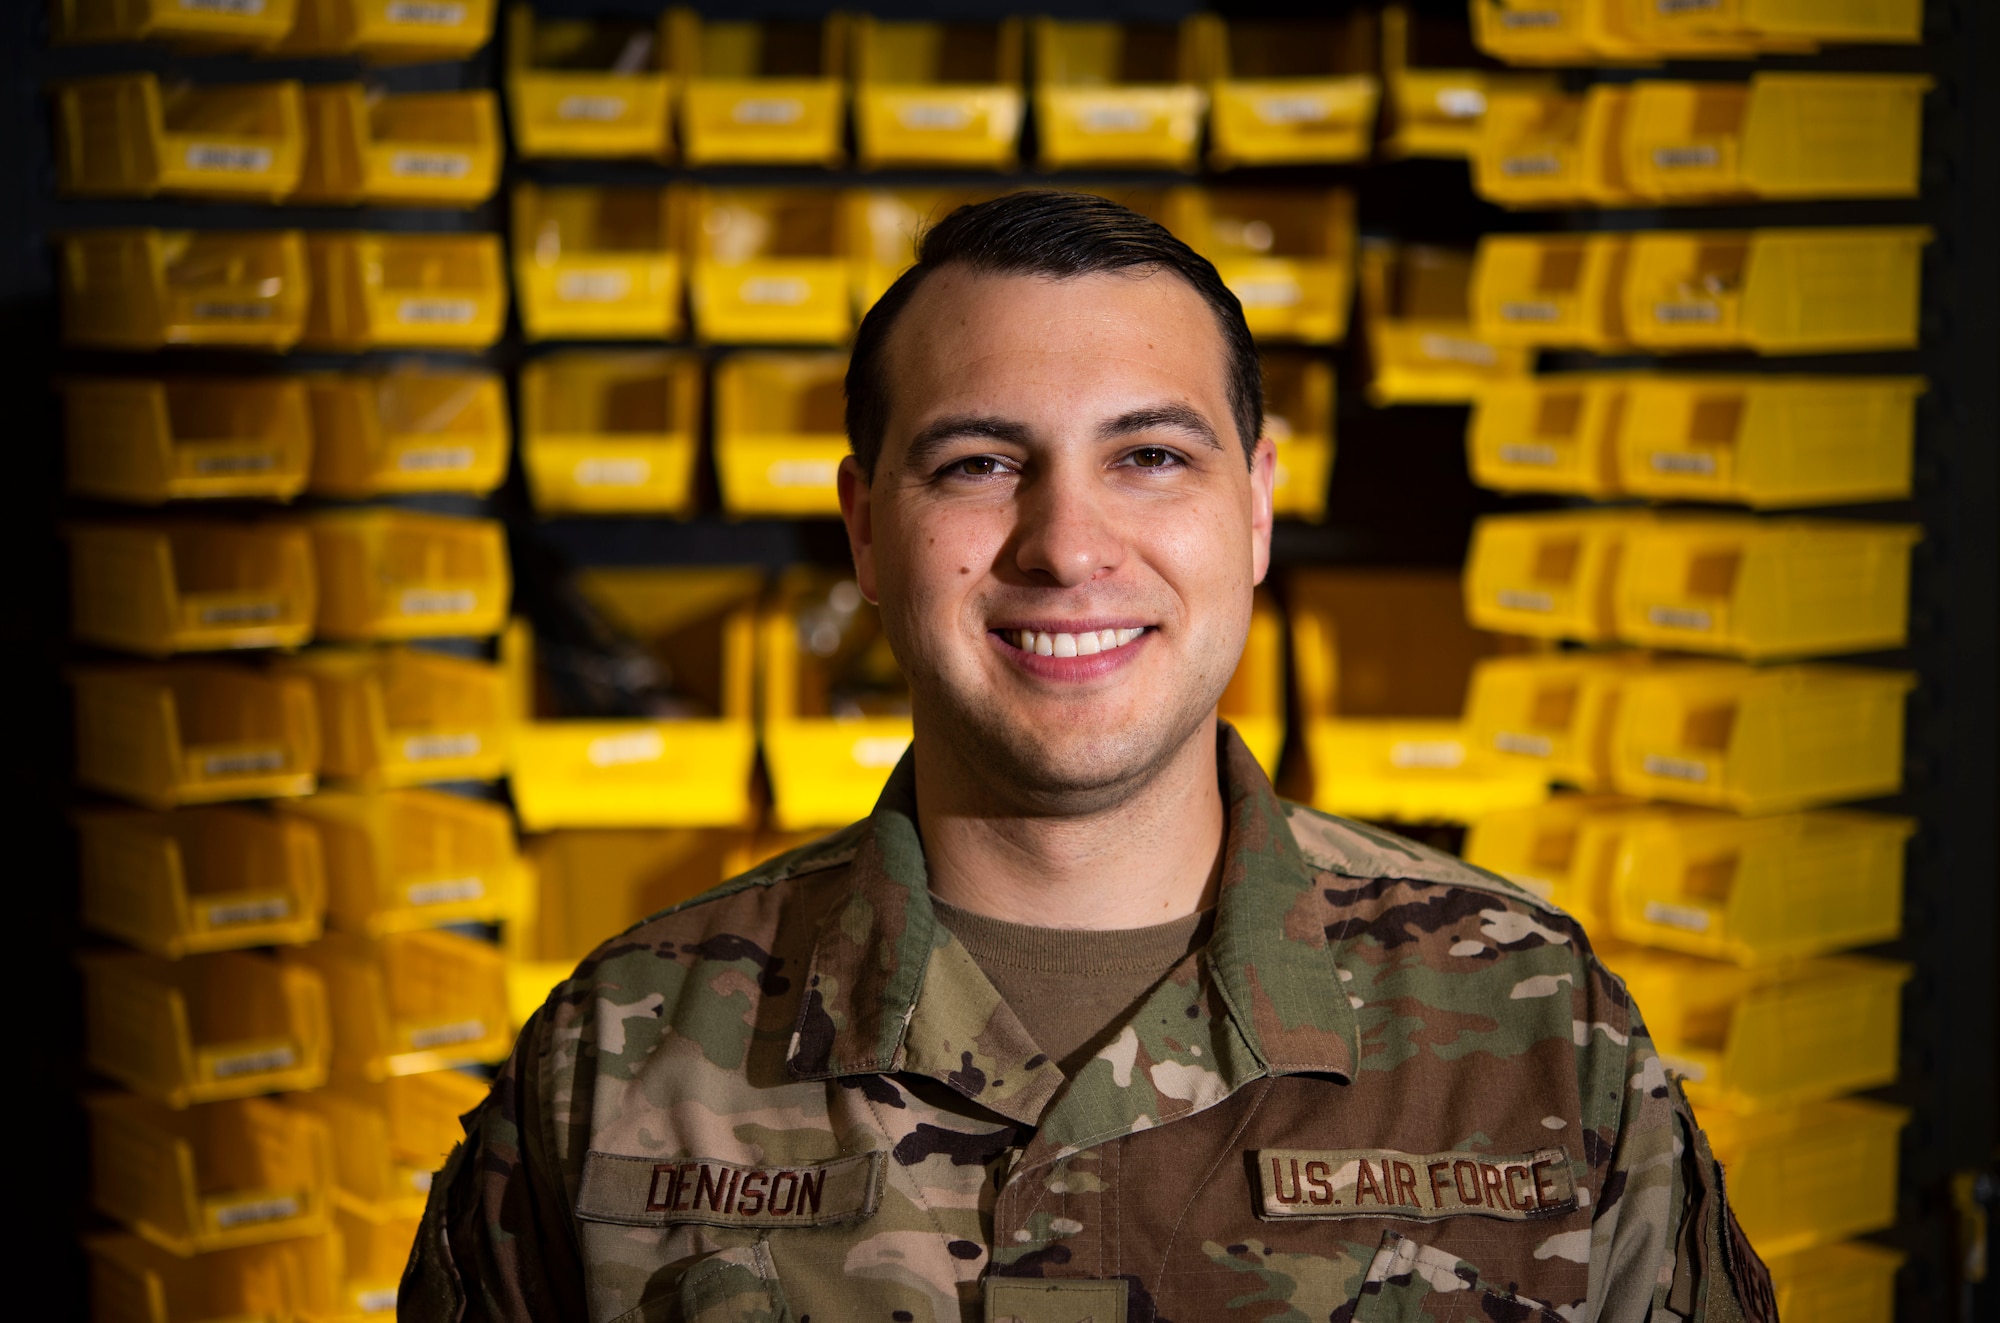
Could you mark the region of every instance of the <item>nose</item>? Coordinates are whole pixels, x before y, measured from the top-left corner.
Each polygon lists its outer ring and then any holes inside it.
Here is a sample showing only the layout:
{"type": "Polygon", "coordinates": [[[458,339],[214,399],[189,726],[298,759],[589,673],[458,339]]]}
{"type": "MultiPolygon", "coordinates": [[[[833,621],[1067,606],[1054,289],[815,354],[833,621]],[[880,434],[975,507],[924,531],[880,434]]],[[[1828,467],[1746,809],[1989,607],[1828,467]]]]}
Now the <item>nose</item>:
{"type": "Polygon", "coordinates": [[[1107,502],[1108,495],[1085,465],[1061,464],[1045,469],[1024,485],[1020,495],[1014,555],[1016,567],[1030,582],[1065,588],[1078,587],[1115,571],[1122,560],[1123,544],[1107,502]]]}

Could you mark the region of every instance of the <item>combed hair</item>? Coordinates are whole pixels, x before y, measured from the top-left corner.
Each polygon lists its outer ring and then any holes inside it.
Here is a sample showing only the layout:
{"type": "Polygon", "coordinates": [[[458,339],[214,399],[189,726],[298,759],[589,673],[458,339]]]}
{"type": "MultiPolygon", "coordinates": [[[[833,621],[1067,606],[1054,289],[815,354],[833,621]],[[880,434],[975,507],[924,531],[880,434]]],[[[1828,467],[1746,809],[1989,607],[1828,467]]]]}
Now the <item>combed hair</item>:
{"type": "Polygon", "coordinates": [[[921,235],[915,264],[903,273],[865,315],[856,334],[845,382],[845,422],[852,449],[864,473],[873,478],[890,416],[883,348],[896,320],[923,281],[934,271],[953,264],[979,273],[1040,276],[1060,280],[1096,273],[1169,271],[1188,283],[1213,311],[1226,348],[1229,403],[1248,463],[1263,431],[1261,365],[1240,304],[1211,263],[1155,221],[1105,197],[1065,191],[1030,190],[959,208],[921,235]]]}

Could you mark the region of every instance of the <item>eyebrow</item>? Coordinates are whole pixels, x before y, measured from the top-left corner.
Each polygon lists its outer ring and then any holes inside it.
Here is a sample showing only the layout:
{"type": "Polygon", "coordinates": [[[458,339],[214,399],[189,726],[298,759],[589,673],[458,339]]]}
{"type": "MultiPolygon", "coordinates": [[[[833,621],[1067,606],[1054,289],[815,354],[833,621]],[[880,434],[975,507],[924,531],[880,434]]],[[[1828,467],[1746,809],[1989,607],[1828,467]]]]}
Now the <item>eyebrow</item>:
{"type": "MultiPolygon", "coordinates": [[[[976,437],[1024,446],[1029,444],[1032,430],[1023,423],[997,416],[968,414],[943,417],[921,428],[910,441],[903,463],[910,468],[925,468],[937,452],[953,441],[976,437]]],[[[1212,426],[1202,414],[1187,405],[1163,404],[1129,411],[1099,425],[1096,436],[1108,440],[1164,428],[1190,434],[1213,449],[1223,448],[1212,426]]]]}
{"type": "Polygon", "coordinates": [[[1097,435],[1102,439],[1111,439],[1159,429],[1169,429],[1191,434],[1213,449],[1222,449],[1221,444],[1213,427],[1201,413],[1189,406],[1180,404],[1166,404],[1132,410],[1099,426],[1097,435]]]}

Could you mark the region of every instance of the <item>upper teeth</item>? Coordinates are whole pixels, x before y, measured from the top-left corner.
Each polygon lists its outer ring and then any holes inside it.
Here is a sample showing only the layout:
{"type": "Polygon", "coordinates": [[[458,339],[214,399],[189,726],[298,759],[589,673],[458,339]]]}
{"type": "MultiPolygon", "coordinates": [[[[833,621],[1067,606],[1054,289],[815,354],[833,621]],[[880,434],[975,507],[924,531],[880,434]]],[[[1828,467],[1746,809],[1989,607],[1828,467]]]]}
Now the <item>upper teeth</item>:
{"type": "Polygon", "coordinates": [[[1029,630],[1012,631],[1011,640],[1024,651],[1042,656],[1069,657],[1093,655],[1125,645],[1145,632],[1143,628],[1123,628],[1076,633],[1054,633],[1029,630]]]}

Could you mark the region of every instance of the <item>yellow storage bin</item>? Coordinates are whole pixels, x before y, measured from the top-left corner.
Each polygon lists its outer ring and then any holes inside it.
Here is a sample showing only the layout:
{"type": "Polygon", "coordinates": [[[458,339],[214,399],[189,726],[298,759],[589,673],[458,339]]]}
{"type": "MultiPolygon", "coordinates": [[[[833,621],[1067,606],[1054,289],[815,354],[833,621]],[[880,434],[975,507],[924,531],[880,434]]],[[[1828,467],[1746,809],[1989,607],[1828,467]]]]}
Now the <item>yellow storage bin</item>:
{"type": "Polygon", "coordinates": [[[689,21],[694,33],[679,45],[685,60],[680,126],[682,154],[689,166],[748,163],[838,166],[844,158],[844,86],[842,80],[848,20],[835,13],[817,21],[689,21]]]}
{"type": "Polygon", "coordinates": [[[312,412],[313,457],[311,487],[318,494],[351,499],[430,492],[484,495],[499,485],[506,475],[509,455],[509,421],[504,383],[490,373],[422,367],[401,367],[377,372],[314,375],[305,381],[312,412]]]}
{"type": "Polygon", "coordinates": [[[1527,375],[1532,365],[1532,351],[1518,346],[1504,346],[1482,337],[1472,324],[1469,299],[1472,259],[1468,253],[1424,247],[1405,247],[1374,239],[1361,241],[1359,260],[1359,298],[1371,369],[1368,397],[1378,407],[1406,403],[1466,403],[1476,400],[1487,385],[1527,375]]]}
{"type": "Polygon", "coordinates": [[[524,330],[530,339],[679,339],[683,333],[684,201],[677,190],[661,188],[540,187],[522,183],[514,192],[514,270],[524,330]]]}
{"type": "Polygon", "coordinates": [[[1217,706],[1220,719],[1232,725],[1269,776],[1276,777],[1285,738],[1286,699],[1284,621],[1282,613],[1267,591],[1260,589],[1256,594],[1244,649],[1237,667],[1217,706]]]}
{"type": "Polygon", "coordinates": [[[686,515],[695,505],[694,479],[703,396],[703,364],[691,355],[570,353],[537,358],[523,368],[519,379],[522,414],[521,451],[533,503],[540,513],[686,515]]]}
{"type": "Polygon", "coordinates": [[[1896,1302],[1895,1278],[1906,1256],[1900,1252],[1866,1242],[1855,1241],[1789,1253],[1765,1256],[1781,1318],[1812,1320],[1816,1323],[1894,1323],[1896,1302]]]}
{"type": "Polygon", "coordinates": [[[1685,956],[1624,947],[1609,956],[1610,966],[1624,981],[1646,1020],[1664,1064],[1682,1077],[1697,1109],[1712,1103],[1743,1112],[1767,1111],[1890,1084],[1897,1076],[1901,988],[1912,972],[1908,965],[1856,956],[1831,956],[1754,970],[1685,956]]]}
{"type": "Polygon", "coordinates": [[[1535,804],[1548,796],[1544,777],[1500,766],[1473,747],[1461,722],[1451,720],[1344,718],[1308,723],[1304,735],[1313,773],[1313,806],[1323,811],[1357,818],[1417,822],[1470,823],[1499,810],[1535,804]]]}
{"type": "Polygon", "coordinates": [[[1627,406],[1616,446],[1619,487],[1632,494],[1658,500],[1687,500],[1777,508],[1899,500],[1910,496],[1916,399],[1927,389],[1922,378],[1870,377],[1785,377],[1759,375],[1730,377],[1634,378],[1627,387],[1627,406]]]}
{"type": "Polygon", "coordinates": [[[513,1039],[507,1009],[503,958],[492,945],[448,931],[425,930],[391,933],[376,939],[337,933],[286,955],[287,963],[303,971],[316,971],[324,981],[331,1013],[334,1076],[342,1080],[381,1081],[395,1076],[419,1074],[465,1064],[498,1062],[511,1050],[513,1039]]]}
{"type": "Polygon", "coordinates": [[[1600,642],[1616,637],[1615,604],[1625,546],[1650,517],[1621,510],[1586,510],[1482,517],[1475,523],[1464,574],[1467,619],[1481,628],[1542,638],[1600,642]]]}
{"type": "Polygon", "coordinates": [[[295,202],[318,204],[395,204],[440,207],[470,207],[490,197],[497,188],[502,150],[497,98],[489,91],[389,94],[369,90],[359,83],[316,84],[305,91],[307,147],[295,202]]]}
{"type": "MultiPolygon", "coordinates": [[[[568,827],[716,826],[746,824],[754,817],[750,779],[756,751],[751,709],[756,602],[762,590],[762,572],[754,569],[598,570],[580,576],[577,589],[618,630],[644,647],[668,690],[653,697],[667,712],[641,717],[606,718],[534,707],[517,730],[517,759],[511,784],[516,810],[528,830],[568,827]]],[[[537,675],[530,637],[518,627],[507,636],[508,661],[526,692],[537,675]]]]}
{"type": "MultiPolygon", "coordinates": [[[[1725,1108],[1706,1109],[1699,1117],[1716,1157],[1725,1165],[1731,1209],[1760,1256],[1783,1255],[1890,1228],[1896,1221],[1899,1136],[1910,1115],[1907,1109],[1863,1099],[1837,1099],[1770,1114],[1737,1114],[1725,1108]]],[[[1793,1317],[1819,1319],[1818,1314],[1800,1314],[1793,1317]]]]}
{"type": "Polygon", "coordinates": [[[172,231],[152,229],[120,229],[73,234],[62,238],[59,267],[64,341],[76,346],[151,351],[170,345],[224,346],[268,350],[287,350],[299,340],[305,327],[309,282],[304,242],[297,231],[172,231]]]}
{"type": "Polygon", "coordinates": [[[1218,41],[1212,17],[1194,16],[1176,25],[1162,24],[1062,21],[1044,16],[1031,20],[1035,110],[1040,163],[1044,169],[1109,166],[1170,168],[1191,171],[1197,167],[1200,132],[1209,97],[1203,86],[1212,75],[1212,53],[1218,41]]]}
{"type": "Polygon", "coordinates": [[[87,809],[76,814],[83,922],[92,929],[169,960],[212,951],[307,942],[320,937],[325,909],[325,871],[316,838],[303,827],[272,816],[230,808],[205,808],[159,813],[87,809]]]}
{"type": "Polygon", "coordinates": [[[1612,881],[1612,923],[1619,937],[1646,944],[1749,966],[1891,941],[1901,935],[1904,846],[1916,828],[1909,819],[1853,812],[1822,812],[1750,818],[1686,811],[1675,816],[1653,815],[1627,832],[1612,881]]]}
{"type": "Polygon", "coordinates": [[[1302,353],[1267,352],[1261,355],[1265,397],[1265,435],[1272,439],[1276,452],[1273,503],[1275,515],[1319,523],[1324,517],[1335,453],[1335,385],[1331,364],[1322,358],[1302,353]]]}
{"type": "Polygon", "coordinates": [[[497,234],[348,233],[316,232],[306,241],[314,290],[303,342],[309,348],[351,352],[380,348],[482,349],[494,344],[505,328],[508,291],[497,234]]]}
{"type": "Polygon", "coordinates": [[[1611,934],[1611,888],[1626,835],[1645,820],[1691,811],[1648,809],[1639,801],[1612,795],[1557,795],[1538,805],[1497,810],[1474,820],[1461,853],[1467,861],[1501,875],[1563,909],[1600,943],[1611,934]]]}
{"type": "Polygon", "coordinates": [[[790,517],[839,514],[836,480],[839,463],[850,453],[844,425],[844,381],[848,360],[841,354],[740,354],[719,361],[714,376],[714,459],[725,509],[732,514],[790,517]]]}
{"type": "Polygon", "coordinates": [[[325,792],[286,804],[285,811],[314,828],[325,860],[329,919],[337,929],[375,936],[454,923],[499,921],[517,910],[521,894],[520,862],[508,813],[496,804],[438,791],[411,789],[368,794],[325,792]]]}
{"type": "Polygon", "coordinates": [[[747,831],[685,829],[563,830],[530,839],[526,848],[534,880],[522,919],[507,925],[504,934],[510,1000],[516,1025],[522,1024],[591,951],[643,919],[704,892],[743,869],[739,857],[749,838],[747,831]]]}
{"type": "Polygon", "coordinates": [[[325,639],[363,641],[496,635],[505,623],[511,588],[504,529],[495,521],[376,509],[316,514],[310,522],[320,586],[317,633],[325,639]]]}
{"type": "Polygon", "coordinates": [[[857,321],[915,261],[916,236],[960,207],[1000,197],[999,189],[851,189],[848,194],[848,231],[853,270],[852,283],[857,321]]]}
{"type": "Polygon", "coordinates": [[[73,633],[78,639],[159,658],[179,652],[300,646],[312,636],[315,588],[310,543],[301,529],[281,525],[176,523],[172,524],[78,524],[68,528],[73,633]]]}
{"type": "Polygon", "coordinates": [[[94,1323],[194,1323],[201,1320],[238,1319],[329,1319],[337,1316],[341,1270],[340,1245],[333,1235],[314,1236],[180,1258],[131,1235],[91,1235],[83,1240],[90,1262],[90,1316],[94,1323]]]}
{"type": "Polygon", "coordinates": [[[1923,534],[1919,526],[1744,516],[1677,517],[1669,515],[1632,528],[1626,536],[1624,556],[1615,591],[1617,635],[1631,643],[1686,651],[1729,654],[1755,660],[1887,650],[1903,647],[1907,636],[1911,549],[1923,534]]]}
{"type": "Polygon", "coordinates": [[[1910,197],[1917,195],[1923,97],[1932,80],[1912,75],[1799,74],[1757,73],[1746,83],[1642,82],[1634,85],[1622,147],[1626,177],[1641,196],[1672,202],[1698,202],[1744,196],[1771,199],[1910,197]]]}
{"type": "Polygon", "coordinates": [[[417,1217],[422,1215],[434,1176],[464,1133],[458,1118],[483,1102],[489,1090],[484,1080],[452,1069],[389,1078],[376,1083],[345,1082],[291,1099],[292,1105],[319,1118],[331,1134],[333,1179],[341,1205],[377,1217],[417,1217]]]}
{"type": "Polygon", "coordinates": [[[1623,347],[1629,340],[1626,323],[1626,277],[1635,240],[1621,235],[1482,236],[1472,269],[1469,300],[1476,333],[1498,345],[1604,351],[1623,347]]]}
{"type": "Polygon", "coordinates": [[[160,809],[195,803],[309,794],[314,788],[321,749],[312,691],[306,682],[235,666],[183,663],[170,666],[91,667],[74,671],[77,776],[80,784],[160,809]]]}
{"type": "Polygon", "coordinates": [[[1383,75],[1385,86],[1383,152],[1390,158],[1423,157],[1470,159],[1478,149],[1484,116],[1493,95],[1514,90],[1555,90],[1556,79],[1540,75],[1513,75],[1491,71],[1488,60],[1473,46],[1466,21],[1448,16],[1413,12],[1406,4],[1389,4],[1380,13],[1383,75]]]}
{"type": "Polygon", "coordinates": [[[1467,429],[1468,464],[1478,485],[1509,493],[1554,493],[1605,498],[1623,494],[1619,460],[1621,440],[1632,424],[1628,400],[1634,380],[1625,374],[1564,374],[1493,381],[1479,391],[1467,429]]]}
{"type": "Polygon", "coordinates": [[[79,378],[62,381],[69,491],[81,495],[147,506],[192,499],[291,499],[304,488],[312,451],[312,429],[303,384],[291,378],[225,379],[176,378],[160,379],[79,378]]]}
{"type": "Polygon", "coordinates": [[[1530,208],[1631,205],[1635,200],[1623,153],[1632,97],[1627,88],[1602,84],[1572,95],[1549,87],[1496,91],[1487,104],[1477,148],[1472,158],[1475,188],[1481,196],[1505,206],[1530,208]]]}
{"type": "Polygon", "coordinates": [[[851,578],[800,568],[789,571],[757,628],[761,676],[761,735],[764,763],[772,786],[772,820],[782,832],[836,827],[866,816],[912,737],[907,688],[874,608],[865,601],[851,578]]]}
{"type": "Polygon", "coordinates": [[[416,1245],[421,1223],[421,1214],[385,1215],[352,1203],[344,1203],[335,1209],[335,1224],[342,1251],[343,1276],[340,1286],[341,1308],[349,1318],[394,1317],[402,1275],[416,1245]]]}
{"type": "Polygon", "coordinates": [[[169,1252],[184,1256],[324,1233],[330,1226],[334,1160],[327,1126],[311,1114],[267,1099],[251,1098],[177,1111],[129,1094],[102,1093],[83,1098],[89,1115],[93,1205],[102,1212],[169,1252]]]}
{"type": "Polygon", "coordinates": [[[80,955],[85,999],[85,1055],[90,1067],[143,1096],[176,1108],[279,1091],[317,1088],[326,1080],[330,1045],[326,986],[312,970],[259,955],[225,952],[171,961],[134,953],[93,952],[80,955]]]}
{"type": "Polygon", "coordinates": [[[294,24],[297,0],[264,0],[260,3],[190,3],[186,0],[58,0],[51,7],[52,36],[59,42],[128,42],[152,40],[185,44],[215,50],[264,47],[284,36],[294,24]]]}
{"type": "Polygon", "coordinates": [[[1006,168],[1016,164],[1025,97],[1022,88],[1024,41],[1021,19],[1009,18],[994,22],[908,22],[857,16],[853,21],[855,132],[860,163],[867,169],[917,165],[1006,168]]]}
{"type": "Polygon", "coordinates": [[[1291,575],[1286,594],[1295,687],[1300,715],[1309,721],[1334,717],[1457,718],[1461,712],[1475,661],[1499,650],[1502,640],[1467,625],[1458,574],[1446,570],[1299,570],[1291,575]]]}
{"type": "Polygon", "coordinates": [[[842,343],[854,326],[845,209],[836,189],[793,189],[710,189],[698,195],[696,206],[691,302],[695,335],[708,342],[842,343]]]}
{"type": "Polygon", "coordinates": [[[429,651],[394,646],[378,650],[314,650],[284,664],[284,670],[310,679],[317,697],[322,743],[322,774],[371,790],[439,782],[492,780],[507,774],[512,728],[504,677],[496,664],[429,651]]]}
{"type": "Polygon", "coordinates": [[[1517,656],[1485,658],[1475,665],[1464,717],[1474,744],[1483,751],[1524,770],[1537,768],[1547,779],[1591,791],[1609,789],[1612,773],[1610,741],[1625,681],[1644,669],[1644,656],[1633,653],[1544,652],[1517,656]]]}
{"type": "Polygon", "coordinates": [[[1615,783],[1622,792],[1761,814],[1895,794],[1901,787],[1904,699],[1916,681],[1907,673],[1821,665],[1762,668],[1722,664],[1694,664],[1664,668],[1628,682],[1613,740],[1615,783]]]}
{"type": "Polygon", "coordinates": [[[163,192],[272,202],[293,190],[299,182],[303,136],[300,85],[294,82],[197,85],[174,83],[163,88],[155,74],[136,72],[56,84],[57,180],[62,193],[80,196],[146,197],[163,192]]]}
{"type": "Polygon", "coordinates": [[[1661,351],[1745,349],[1768,355],[1907,349],[1917,346],[1922,252],[1932,234],[1926,227],[1781,229],[1640,234],[1632,237],[1623,295],[1622,319],[1632,345],[1661,351]]]}
{"type": "Polygon", "coordinates": [[[495,0],[296,0],[299,15],[286,37],[272,51],[278,55],[309,58],[355,55],[370,63],[393,64],[467,59],[488,42],[493,33],[495,0]]]}
{"type": "Polygon", "coordinates": [[[1650,51],[1671,55],[1747,55],[1764,50],[1810,51],[1821,42],[1914,43],[1921,37],[1922,0],[1845,0],[1830,4],[1822,0],[1729,0],[1715,4],[1661,6],[1641,0],[1596,0],[1599,25],[1621,32],[1650,51]]]}
{"type": "Polygon", "coordinates": [[[1373,14],[1349,12],[1338,17],[1303,20],[1232,20],[1220,25],[1210,127],[1210,163],[1218,169],[1246,166],[1362,161],[1371,154],[1381,85],[1376,73],[1376,23],[1373,14]]]}
{"type": "Polygon", "coordinates": [[[1328,345],[1345,337],[1353,288],[1355,260],[1355,213],[1352,193],[1339,189],[1325,190],[1221,188],[1201,191],[1193,201],[1186,237],[1191,245],[1214,262],[1221,277],[1241,302],[1249,330],[1260,339],[1285,339],[1328,345]]]}
{"type": "Polygon", "coordinates": [[[689,29],[685,19],[670,10],[657,20],[559,18],[537,14],[531,4],[516,2],[509,8],[505,84],[514,149],[523,157],[613,158],[634,157],[664,161],[672,157],[671,110],[678,87],[676,43],[689,29]]]}

